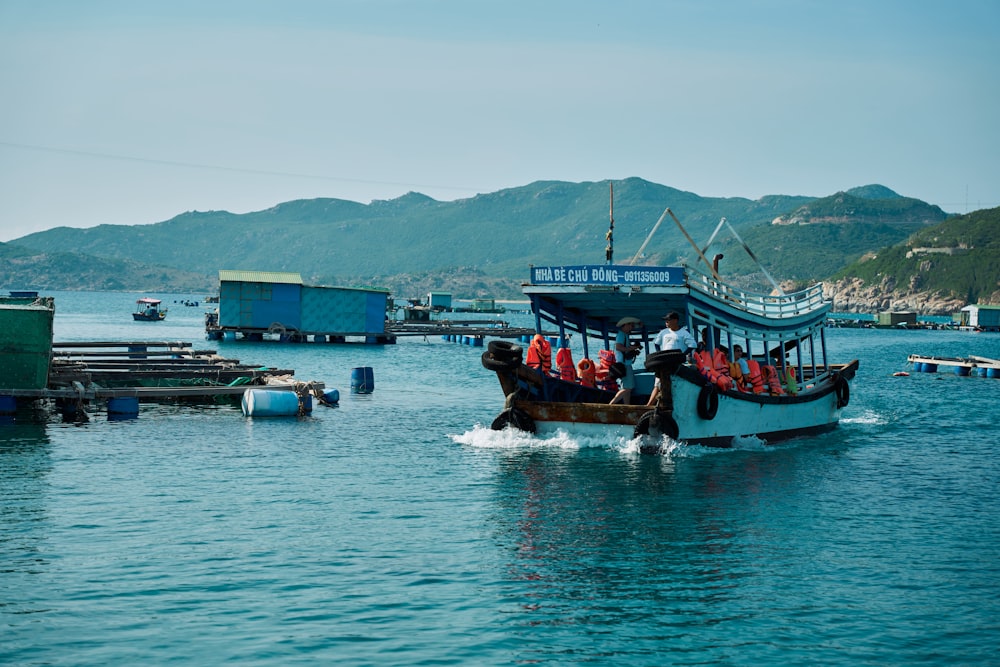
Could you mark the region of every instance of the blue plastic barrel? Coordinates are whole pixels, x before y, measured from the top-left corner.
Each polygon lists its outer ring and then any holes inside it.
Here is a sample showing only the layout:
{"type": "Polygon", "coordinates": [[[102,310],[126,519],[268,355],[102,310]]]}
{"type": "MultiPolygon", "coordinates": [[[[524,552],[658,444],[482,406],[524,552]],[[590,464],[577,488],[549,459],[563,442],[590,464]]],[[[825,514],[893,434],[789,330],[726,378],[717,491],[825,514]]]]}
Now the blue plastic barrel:
{"type": "Polygon", "coordinates": [[[16,411],[16,398],[13,396],[0,396],[0,415],[13,415],[16,411]]]}
{"type": "Polygon", "coordinates": [[[139,409],[139,402],[137,397],[114,397],[107,400],[107,412],[109,420],[116,420],[133,419],[138,417],[139,409]]]}
{"type": "Polygon", "coordinates": [[[365,394],[371,393],[374,389],[374,384],[373,369],[370,367],[360,367],[352,369],[351,380],[351,389],[352,393],[365,394]]]}
{"type": "Polygon", "coordinates": [[[987,369],[987,378],[1000,378],[1000,368],[994,368],[992,367],[987,369]]]}
{"type": "MultiPolygon", "coordinates": [[[[244,392],[241,404],[242,411],[245,416],[260,417],[297,416],[299,411],[299,397],[294,391],[278,389],[254,388],[249,388],[244,392]]],[[[311,398],[307,396],[303,406],[305,412],[311,412],[311,398]]]]}
{"type": "Polygon", "coordinates": [[[971,370],[967,367],[959,365],[960,366],[955,366],[954,371],[956,375],[963,376],[968,376],[970,371],[971,370]]]}
{"type": "Polygon", "coordinates": [[[936,373],[938,369],[938,364],[925,362],[923,365],[923,371],[929,373],[936,373]]]}
{"type": "Polygon", "coordinates": [[[339,402],[340,397],[340,393],[338,389],[331,389],[324,392],[323,396],[326,403],[335,404],[339,402]]]}
{"type": "Polygon", "coordinates": [[[484,347],[484,336],[473,336],[472,339],[472,347],[484,347]]]}

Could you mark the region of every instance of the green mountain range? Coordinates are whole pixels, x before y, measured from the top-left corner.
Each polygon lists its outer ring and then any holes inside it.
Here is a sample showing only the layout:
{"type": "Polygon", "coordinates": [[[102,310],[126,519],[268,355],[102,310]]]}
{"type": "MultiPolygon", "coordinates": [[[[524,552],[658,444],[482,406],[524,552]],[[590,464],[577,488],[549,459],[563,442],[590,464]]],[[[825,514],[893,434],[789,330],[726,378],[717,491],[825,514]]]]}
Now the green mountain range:
{"type": "Polygon", "coordinates": [[[219,269],[295,271],[313,285],[371,285],[388,288],[396,297],[413,297],[444,289],[460,297],[521,298],[520,286],[532,264],[605,263],[613,191],[613,250],[615,263],[672,264],[697,261],[695,251],[665,209],[669,206],[696,244],[705,245],[724,217],[738,237],[724,224],[706,254],[723,253],[722,272],[751,286],[766,286],[761,269],[741,247],[744,240],[768,272],[780,280],[815,282],[837,273],[856,260],[904,241],[921,228],[942,223],[948,216],[940,208],[899,195],[881,185],[868,185],[825,197],[770,195],[758,199],[705,197],[635,178],[627,180],[577,183],[545,181],[446,203],[415,193],[367,204],[335,199],[296,200],[244,215],[224,211],[188,212],[156,224],[104,225],[85,229],[61,227],[25,236],[0,247],[0,276],[11,289],[127,289],[169,291],[215,290],[219,269]]]}
{"type": "Polygon", "coordinates": [[[855,282],[880,291],[901,294],[918,294],[927,297],[948,298],[967,303],[1000,304],[1000,207],[977,211],[951,218],[940,224],[918,230],[901,243],[869,253],[837,272],[830,280],[835,283],[855,282]]]}

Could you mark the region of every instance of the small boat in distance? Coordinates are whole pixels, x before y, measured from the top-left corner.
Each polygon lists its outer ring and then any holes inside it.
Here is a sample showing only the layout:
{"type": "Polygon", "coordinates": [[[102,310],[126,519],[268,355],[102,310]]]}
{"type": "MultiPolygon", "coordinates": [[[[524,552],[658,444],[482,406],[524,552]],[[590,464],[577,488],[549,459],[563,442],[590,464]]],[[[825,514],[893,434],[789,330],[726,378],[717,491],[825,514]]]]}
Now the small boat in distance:
{"type": "Polygon", "coordinates": [[[820,284],[788,294],[776,285],[773,294],[752,293],[726,282],[718,273],[718,261],[709,262],[697,245],[696,252],[709,268],[644,266],[612,263],[610,243],[606,265],[532,266],[523,291],[530,300],[538,334],[556,327],[558,338],[537,340],[542,352],[530,351],[526,362],[521,346],[505,341],[492,341],[482,356],[482,366],[497,375],[506,402],[491,426],[495,431],[510,427],[547,436],[559,431],[586,436],[631,440],[643,436],[640,451],[660,452],[662,436],[690,444],[728,448],[736,437],[754,436],[768,443],[834,429],[848,400],[859,361],[836,365],[828,361],[824,327],[832,304],[824,298],[820,284]],[[628,342],[638,342],[645,351],[644,371],[636,361],[635,386],[627,403],[611,403],[625,368],[612,357],[617,330],[627,323],[635,324],[628,342]],[[651,336],[664,327],[664,315],[676,312],[701,344],[696,351],[655,350],[651,336]],[[574,367],[568,345],[570,334],[580,334],[585,359],[574,367]],[[738,347],[751,372],[742,376],[728,364],[738,347]]]}
{"type": "Polygon", "coordinates": [[[167,308],[160,308],[161,300],[149,298],[139,298],[136,303],[136,308],[133,314],[134,321],[160,321],[166,318],[167,308]]]}

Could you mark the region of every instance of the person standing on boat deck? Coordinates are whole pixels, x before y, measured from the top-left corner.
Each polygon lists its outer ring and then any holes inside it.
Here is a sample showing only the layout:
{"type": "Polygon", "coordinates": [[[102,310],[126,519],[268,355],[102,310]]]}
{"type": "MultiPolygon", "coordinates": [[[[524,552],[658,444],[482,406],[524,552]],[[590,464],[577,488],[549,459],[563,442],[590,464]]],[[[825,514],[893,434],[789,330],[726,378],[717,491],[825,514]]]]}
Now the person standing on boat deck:
{"type": "MultiPolygon", "coordinates": [[[[688,330],[680,324],[680,315],[673,310],[664,317],[666,327],[658,333],[653,342],[654,348],[660,351],[673,350],[680,350],[686,355],[693,349],[698,347],[697,342],[688,330]]],[[[660,382],[658,377],[646,406],[655,406],[660,393],[660,382]]]]}
{"type": "Polygon", "coordinates": [[[631,393],[635,386],[635,378],[633,370],[633,360],[641,349],[641,343],[629,343],[628,338],[634,328],[641,325],[641,321],[634,317],[623,317],[617,324],[618,331],[615,344],[615,352],[616,362],[624,364],[625,374],[621,381],[622,387],[612,399],[609,404],[621,403],[628,404],[631,397],[631,393]]]}
{"type": "Polygon", "coordinates": [[[689,350],[697,348],[698,344],[687,328],[680,324],[678,312],[671,312],[664,317],[666,327],[658,333],[653,342],[654,347],[659,351],[672,350],[682,350],[686,355],[689,350]]]}

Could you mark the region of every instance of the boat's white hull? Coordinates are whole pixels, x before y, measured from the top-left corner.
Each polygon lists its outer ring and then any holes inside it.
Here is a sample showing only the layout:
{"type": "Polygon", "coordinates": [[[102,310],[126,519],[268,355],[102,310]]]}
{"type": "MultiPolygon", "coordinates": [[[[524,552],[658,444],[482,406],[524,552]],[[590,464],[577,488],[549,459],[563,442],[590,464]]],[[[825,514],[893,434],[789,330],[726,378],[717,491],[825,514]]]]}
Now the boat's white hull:
{"type": "Polygon", "coordinates": [[[509,406],[519,415],[508,415],[514,423],[524,416],[530,417],[530,422],[512,425],[530,429],[541,436],[552,435],[560,431],[589,438],[631,439],[647,430],[654,437],[672,433],[671,418],[676,425],[677,440],[692,444],[727,447],[731,445],[734,438],[752,436],[771,443],[799,436],[824,432],[835,428],[850,396],[846,378],[829,379],[823,384],[808,388],[797,396],[764,396],[734,392],[714,392],[719,404],[711,418],[702,417],[698,408],[699,396],[706,390],[704,384],[689,377],[676,376],[671,377],[672,411],[659,409],[665,423],[649,422],[654,408],[643,405],[612,405],[600,403],[539,401],[528,398],[514,399],[509,406]]]}

